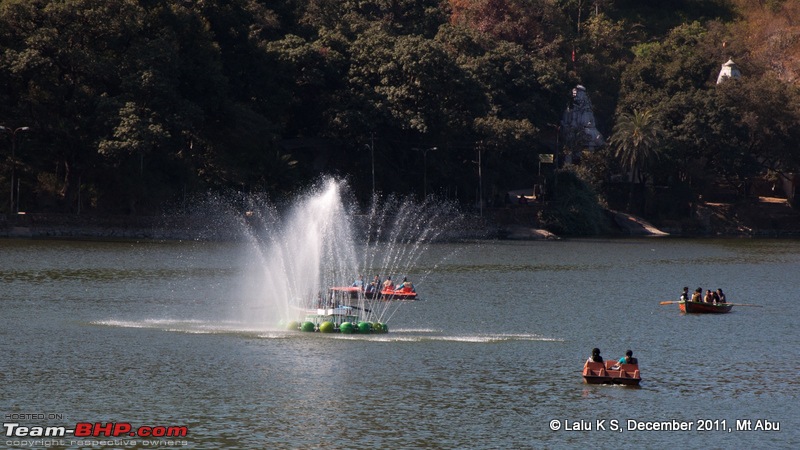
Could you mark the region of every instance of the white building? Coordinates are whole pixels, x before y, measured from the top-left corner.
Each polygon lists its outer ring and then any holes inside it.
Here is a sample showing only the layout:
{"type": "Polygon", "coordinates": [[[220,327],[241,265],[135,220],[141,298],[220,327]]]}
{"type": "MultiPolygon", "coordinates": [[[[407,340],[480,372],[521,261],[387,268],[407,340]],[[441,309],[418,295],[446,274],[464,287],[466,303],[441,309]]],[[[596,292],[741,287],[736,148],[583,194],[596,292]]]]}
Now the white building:
{"type": "Polygon", "coordinates": [[[723,64],[717,79],[717,84],[719,84],[723,81],[728,78],[737,78],[741,77],[741,73],[737,65],[730,59],[725,63],[723,64]]]}

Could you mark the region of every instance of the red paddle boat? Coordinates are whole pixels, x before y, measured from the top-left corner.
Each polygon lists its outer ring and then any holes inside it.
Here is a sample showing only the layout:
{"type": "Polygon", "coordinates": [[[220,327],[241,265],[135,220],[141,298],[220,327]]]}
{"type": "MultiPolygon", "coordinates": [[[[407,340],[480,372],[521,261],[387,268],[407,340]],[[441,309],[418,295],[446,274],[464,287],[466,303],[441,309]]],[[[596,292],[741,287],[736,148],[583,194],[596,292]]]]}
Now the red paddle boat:
{"type": "Polygon", "coordinates": [[[587,362],[584,367],[583,372],[583,376],[585,384],[617,384],[633,386],[638,386],[641,380],[638,364],[620,364],[616,361],[611,360],[604,363],[596,362],[587,362]]]}

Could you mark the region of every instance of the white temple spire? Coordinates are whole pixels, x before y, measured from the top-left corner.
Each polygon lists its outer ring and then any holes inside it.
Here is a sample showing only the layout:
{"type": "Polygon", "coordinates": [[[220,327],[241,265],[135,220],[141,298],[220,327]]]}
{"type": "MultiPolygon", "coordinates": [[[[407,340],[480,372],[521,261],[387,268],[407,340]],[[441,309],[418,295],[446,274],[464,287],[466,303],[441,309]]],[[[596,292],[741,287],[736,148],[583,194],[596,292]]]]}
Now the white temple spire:
{"type": "Polygon", "coordinates": [[[737,78],[741,77],[741,73],[737,65],[732,61],[734,60],[730,59],[725,63],[723,64],[717,79],[717,84],[719,84],[728,78],[737,78]]]}

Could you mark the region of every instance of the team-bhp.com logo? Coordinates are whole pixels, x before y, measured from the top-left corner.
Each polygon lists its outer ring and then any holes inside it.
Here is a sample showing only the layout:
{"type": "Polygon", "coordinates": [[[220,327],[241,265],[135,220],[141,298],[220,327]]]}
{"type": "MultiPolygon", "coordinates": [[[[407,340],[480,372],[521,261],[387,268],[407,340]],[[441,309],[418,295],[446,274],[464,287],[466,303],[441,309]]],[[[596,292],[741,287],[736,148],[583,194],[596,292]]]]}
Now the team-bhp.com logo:
{"type": "Polygon", "coordinates": [[[133,427],[130,423],[124,422],[118,423],[114,422],[102,423],[78,422],[72,430],[62,426],[22,426],[18,423],[4,423],[5,437],[79,437],[83,438],[90,437],[134,437],[145,438],[152,437],[165,438],[186,437],[189,429],[185,426],[147,426],[133,427]]]}

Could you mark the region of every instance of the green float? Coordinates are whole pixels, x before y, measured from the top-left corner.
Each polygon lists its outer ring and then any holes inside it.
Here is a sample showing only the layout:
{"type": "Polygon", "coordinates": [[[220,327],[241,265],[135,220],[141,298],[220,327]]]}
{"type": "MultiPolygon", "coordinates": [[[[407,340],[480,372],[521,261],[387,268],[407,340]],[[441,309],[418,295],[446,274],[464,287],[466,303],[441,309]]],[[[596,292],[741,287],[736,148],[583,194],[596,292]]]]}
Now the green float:
{"type": "Polygon", "coordinates": [[[379,321],[378,316],[372,314],[372,305],[365,302],[363,295],[357,288],[349,287],[332,287],[330,295],[319,299],[315,308],[306,308],[304,317],[280,326],[293,330],[298,330],[306,332],[336,333],[351,334],[355,333],[362,334],[381,334],[389,332],[385,323],[379,321]],[[358,305],[350,305],[351,302],[358,305]]]}

